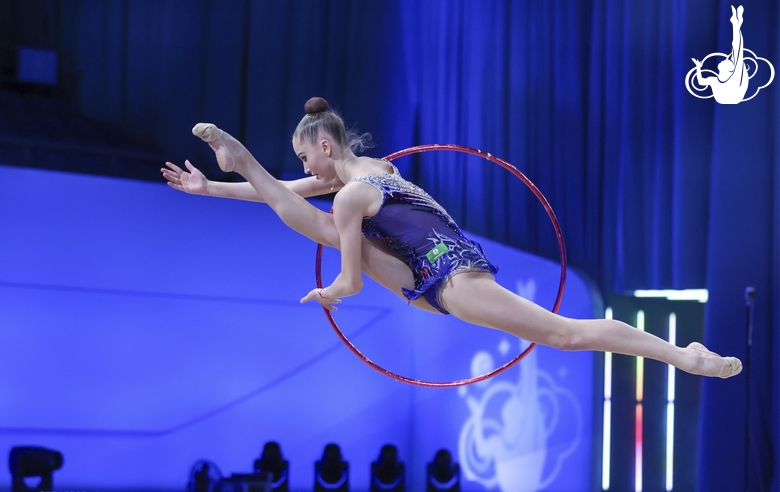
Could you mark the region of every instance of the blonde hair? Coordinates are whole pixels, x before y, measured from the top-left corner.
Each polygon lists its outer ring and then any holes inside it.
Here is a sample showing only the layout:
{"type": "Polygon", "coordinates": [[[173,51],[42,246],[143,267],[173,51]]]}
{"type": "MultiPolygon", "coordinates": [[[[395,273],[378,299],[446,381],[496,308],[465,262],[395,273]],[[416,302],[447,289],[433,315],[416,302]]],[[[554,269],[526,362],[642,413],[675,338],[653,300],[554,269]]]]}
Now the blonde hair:
{"type": "Polygon", "coordinates": [[[347,148],[353,152],[358,152],[371,147],[371,135],[367,133],[361,134],[353,130],[347,130],[341,117],[334,111],[329,109],[329,105],[325,99],[320,97],[315,97],[308,100],[304,107],[307,114],[300,121],[293,134],[293,138],[314,143],[318,139],[320,131],[324,131],[333,138],[341,146],[347,148]]]}

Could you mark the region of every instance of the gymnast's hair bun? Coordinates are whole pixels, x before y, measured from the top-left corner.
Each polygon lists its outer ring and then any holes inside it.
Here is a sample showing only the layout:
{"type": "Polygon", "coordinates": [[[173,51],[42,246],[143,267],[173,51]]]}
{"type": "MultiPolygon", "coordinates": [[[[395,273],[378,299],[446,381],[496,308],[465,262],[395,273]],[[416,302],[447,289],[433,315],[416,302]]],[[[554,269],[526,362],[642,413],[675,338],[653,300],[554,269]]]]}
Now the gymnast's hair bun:
{"type": "Polygon", "coordinates": [[[324,98],[320,97],[311,97],[305,104],[304,109],[307,114],[313,114],[327,111],[329,107],[328,103],[324,98]]]}

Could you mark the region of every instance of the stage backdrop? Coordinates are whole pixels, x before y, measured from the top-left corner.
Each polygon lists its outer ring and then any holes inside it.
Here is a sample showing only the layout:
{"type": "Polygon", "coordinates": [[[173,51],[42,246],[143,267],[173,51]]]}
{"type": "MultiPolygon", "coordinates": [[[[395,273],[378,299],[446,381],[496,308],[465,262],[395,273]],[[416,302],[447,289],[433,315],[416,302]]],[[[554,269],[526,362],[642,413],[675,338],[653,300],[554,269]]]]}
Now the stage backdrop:
{"type": "MultiPolygon", "coordinates": [[[[407,466],[410,490],[423,488],[424,467],[441,447],[451,450],[463,469],[463,490],[535,490],[580,491],[590,482],[593,360],[592,353],[566,353],[540,347],[518,366],[492,380],[461,389],[423,389],[396,382],[368,368],[347,350],[330,330],[319,305],[297,303],[314,285],[314,244],[288,230],[266,205],[187,195],[159,184],[0,166],[0,458],[16,445],[41,445],[64,453],[64,467],[53,478],[57,490],[183,490],[191,467],[199,459],[213,460],[224,474],[248,472],[266,440],[278,440],[289,463],[293,490],[312,490],[313,466],[327,443],[338,443],[350,465],[351,490],[368,490],[370,465],[386,442],[395,444],[407,466]]],[[[526,343],[508,335],[416,310],[369,280],[362,295],[345,299],[335,318],[368,356],[405,375],[436,380],[463,378],[497,366],[515,355],[526,343]]],[[[499,280],[506,286],[548,308],[552,306],[558,282],[558,264],[482,239],[487,255],[500,267],[499,280]]],[[[583,279],[570,270],[561,313],[576,317],[592,317],[593,303],[583,279]]],[[[326,282],[336,275],[339,256],[332,250],[325,254],[326,282]]],[[[0,467],[0,487],[11,485],[7,467],[0,467]]]]}

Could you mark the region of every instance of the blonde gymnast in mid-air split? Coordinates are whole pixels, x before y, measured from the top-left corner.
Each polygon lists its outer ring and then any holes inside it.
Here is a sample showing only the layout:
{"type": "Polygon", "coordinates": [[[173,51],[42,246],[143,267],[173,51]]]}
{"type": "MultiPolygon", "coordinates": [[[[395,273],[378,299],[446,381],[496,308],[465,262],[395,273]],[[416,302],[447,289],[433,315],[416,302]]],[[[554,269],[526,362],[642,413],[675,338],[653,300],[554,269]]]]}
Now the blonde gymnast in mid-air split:
{"type": "Polygon", "coordinates": [[[210,181],[187,160],[185,170],[170,162],[161,170],[170,186],[183,192],[267,203],[287,226],[314,241],[341,250],[341,271],[329,286],[313,289],[301,299],[301,303],[315,301],[334,312],[342,298],[359,294],[363,285],[363,273],[419,308],[436,313],[449,314],[470,323],[500,330],[526,340],[568,351],[595,350],[649,358],[667,363],[691,374],[725,378],[738,374],[743,366],[736,357],[722,357],[696,342],[681,348],[617,320],[601,319],[571,319],[552,313],[504,288],[495,281],[496,268],[490,263],[479,244],[467,238],[445,210],[420,188],[402,178],[394,165],[385,160],[356,155],[364,146],[363,136],[347,132],[342,120],[322,98],[312,98],[305,105],[306,113],[293,133],[292,146],[308,177],[292,181],[280,181],[267,172],[241,143],[212,124],[198,123],[192,132],[208,143],[215,152],[220,168],[226,172],[237,172],[246,179],[247,183],[226,183],[210,181]],[[333,214],[322,212],[304,199],[335,192],[333,214]]]}

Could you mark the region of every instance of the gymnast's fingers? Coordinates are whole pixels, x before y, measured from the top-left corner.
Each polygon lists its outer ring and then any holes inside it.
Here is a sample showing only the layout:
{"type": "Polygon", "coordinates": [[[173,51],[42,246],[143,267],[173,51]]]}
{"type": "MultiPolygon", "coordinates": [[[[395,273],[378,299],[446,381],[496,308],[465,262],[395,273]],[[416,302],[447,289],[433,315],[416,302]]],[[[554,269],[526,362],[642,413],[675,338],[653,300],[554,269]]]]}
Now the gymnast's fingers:
{"type": "Polygon", "coordinates": [[[301,299],[299,303],[304,304],[310,301],[314,298],[312,295],[312,291],[301,299]]]}
{"type": "Polygon", "coordinates": [[[180,167],[175,164],[171,162],[166,162],[165,164],[176,173],[180,174],[184,172],[180,167]]]}
{"type": "Polygon", "coordinates": [[[185,160],[185,165],[190,172],[199,172],[190,162],[189,160],[185,160]]]}
{"type": "Polygon", "coordinates": [[[165,168],[161,168],[161,171],[163,175],[167,178],[172,179],[178,179],[179,176],[180,175],[170,170],[165,168]]]}
{"type": "Polygon", "coordinates": [[[174,175],[175,176],[168,175],[164,173],[163,175],[166,179],[168,183],[173,185],[180,186],[181,186],[182,182],[181,181],[178,177],[174,175]]]}

